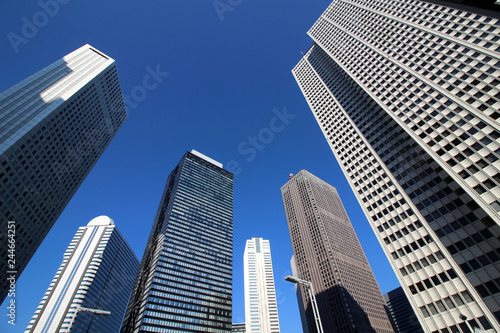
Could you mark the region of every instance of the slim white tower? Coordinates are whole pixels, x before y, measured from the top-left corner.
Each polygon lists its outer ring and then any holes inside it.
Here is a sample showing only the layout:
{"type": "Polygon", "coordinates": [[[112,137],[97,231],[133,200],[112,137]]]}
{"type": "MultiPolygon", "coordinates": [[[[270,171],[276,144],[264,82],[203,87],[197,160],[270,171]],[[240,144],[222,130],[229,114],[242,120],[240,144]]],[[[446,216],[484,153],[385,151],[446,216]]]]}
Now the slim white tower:
{"type": "Polygon", "coordinates": [[[276,296],[269,240],[265,240],[256,237],[246,241],[244,257],[245,300],[245,314],[246,332],[273,333],[280,331],[279,325],[276,296]]]}
{"type": "Polygon", "coordinates": [[[132,289],[139,266],[139,261],[126,241],[116,228],[112,220],[106,216],[99,216],[90,221],[87,226],[79,228],[64,255],[63,261],[34,314],[25,332],[40,333],[65,332],[116,332],[120,327],[132,289]],[[76,317],[78,307],[111,311],[110,317],[102,317],[92,314],[80,312],[76,317]]]}

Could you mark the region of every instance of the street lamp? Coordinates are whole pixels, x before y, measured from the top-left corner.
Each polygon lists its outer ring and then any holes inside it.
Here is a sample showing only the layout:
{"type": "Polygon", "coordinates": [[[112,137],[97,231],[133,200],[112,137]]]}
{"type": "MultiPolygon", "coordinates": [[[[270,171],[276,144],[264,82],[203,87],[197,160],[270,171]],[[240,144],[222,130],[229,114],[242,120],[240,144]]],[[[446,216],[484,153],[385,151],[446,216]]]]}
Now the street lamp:
{"type": "Polygon", "coordinates": [[[319,312],[316,301],[315,294],[314,294],[312,282],[300,279],[289,275],[285,277],[285,280],[289,282],[302,284],[303,285],[307,287],[312,307],[318,333],[324,333],[320,318],[319,312]]]}
{"type": "Polygon", "coordinates": [[[466,324],[472,333],[476,332],[475,331],[471,326],[467,320],[467,316],[462,314],[461,312],[459,315],[459,319],[463,320],[466,324]]]}
{"type": "Polygon", "coordinates": [[[78,306],[75,310],[75,312],[71,319],[69,324],[68,327],[68,332],[70,332],[72,326],[77,315],[80,311],[93,313],[93,314],[105,316],[108,316],[112,313],[109,311],[96,309],[92,309],[78,306]]]}

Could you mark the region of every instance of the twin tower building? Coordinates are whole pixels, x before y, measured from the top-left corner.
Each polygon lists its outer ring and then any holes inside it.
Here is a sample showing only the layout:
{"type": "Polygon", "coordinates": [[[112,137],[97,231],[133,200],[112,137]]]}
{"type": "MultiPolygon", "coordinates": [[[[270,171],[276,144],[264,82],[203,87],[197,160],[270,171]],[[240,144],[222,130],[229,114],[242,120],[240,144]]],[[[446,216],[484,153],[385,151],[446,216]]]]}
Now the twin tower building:
{"type": "MultiPolygon", "coordinates": [[[[500,22],[498,13],[443,2],[419,1],[334,0],[308,33],[315,42],[292,71],[314,115],[368,219],[425,333],[500,331],[500,70],[500,22]]],[[[101,331],[106,332],[231,332],[232,313],[233,175],[219,163],[196,151],[187,152],[169,175],[141,263],[137,259],[111,219],[100,216],[77,231],[54,278],[27,328],[27,332],[101,331]]],[[[127,117],[114,61],[88,44],[0,94],[1,121],[0,126],[0,229],[8,230],[9,221],[16,221],[16,264],[10,267],[7,260],[0,261],[2,301],[10,291],[8,276],[21,274],[31,257],[127,117]]],[[[390,332],[394,331],[384,310],[385,303],[336,190],[307,171],[299,171],[281,189],[294,255],[292,262],[295,280],[309,283],[296,285],[304,332],[390,332]]],[[[278,313],[269,242],[258,237],[247,241],[245,261],[246,332],[279,332],[278,313]]],[[[0,254],[7,259],[12,253],[6,233],[0,232],[0,254]]]]}

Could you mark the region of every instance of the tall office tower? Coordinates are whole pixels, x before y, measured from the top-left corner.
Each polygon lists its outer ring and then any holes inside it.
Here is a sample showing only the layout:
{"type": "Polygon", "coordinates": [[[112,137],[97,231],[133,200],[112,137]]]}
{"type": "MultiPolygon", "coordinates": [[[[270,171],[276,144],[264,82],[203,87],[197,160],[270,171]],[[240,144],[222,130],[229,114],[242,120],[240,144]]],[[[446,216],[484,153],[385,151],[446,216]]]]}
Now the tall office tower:
{"type": "Polygon", "coordinates": [[[391,321],[395,333],[423,333],[422,328],[410,304],[406,295],[401,287],[399,287],[383,295],[387,306],[386,310],[391,321]]]}
{"type": "Polygon", "coordinates": [[[100,216],[95,218],[84,227],[79,228],[64,254],[63,261],[34,314],[25,332],[33,333],[38,332],[118,332],[123,318],[139,266],[139,261],[127,242],[118,230],[111,219],[106,216],[100,216]],[[80,307],[110,311],[110,315],[106,317],[76,310],[80,307]]]}
{"type": "Polygon", "coordinates": [[[232,322],[232,264],[233,198],[233,174],[223,169],[221,164],[194,150],[185,154],[168,178],[146,247],[122,327],[120,332],[231,332],[232,322]]]}
{"type": "Polygon", "coordinates": [[[90,46],[85,45],[0,94],[0,258],[15,257],[15,267],[7,267],[7,260],[0,261],[0,303],[4,299],[8,291],[6,276],[7,271],[14,271],[19,276],[63,210],[125,120],[126,113],[114,60],[90,46]],[[8,251],[7,232],[8,220],[15,226],[15,253],[8,251]]]}
{"type": "Polygon", "coordinates": [[[461,313],[473,325],[500,332],[500,214],[500,122],[500,21],[496,18],[474,13],[474,9],[455,8],[418,0],[335,0],[308,32],[315,42],[294,69],[293,73],[312,111],[395,271],[425,332],[467,332],[467,324],[459,318],[461,313]]]}
{"type": "Polygon", "coordinates": [[[246,241],[246,245],[244,255],[245,317],[246,331],[250,333],[252,332],[267,333],[276,333],[280,332],[275,288],[270,246],[270,242],[261,238],[256,237],[246,241]]]}
{"type": "MultiPolygon", "coordinates": [[[[338,194],[335,188],[303,169],[285,184],[281,189],[293,250],[298,277],[312,283],[324,332],[393,332],[391,325],[384,308],[385,303],[375,278],[338,194]]],[[[301,284],[302,303],[306,313],[308,332],[317,332],[308,290],[301,284]]]]}

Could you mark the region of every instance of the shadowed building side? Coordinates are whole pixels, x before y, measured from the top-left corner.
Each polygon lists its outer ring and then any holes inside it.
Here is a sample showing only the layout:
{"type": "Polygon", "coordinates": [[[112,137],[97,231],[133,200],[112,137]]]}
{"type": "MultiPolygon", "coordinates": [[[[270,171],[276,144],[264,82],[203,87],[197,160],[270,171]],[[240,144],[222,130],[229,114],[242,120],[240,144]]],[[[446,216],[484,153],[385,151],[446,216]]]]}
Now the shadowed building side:
{"type": "Polygon", "coordinates": [[[396,333],[422,333],[424,332],[403,290],[401,286],[383,295],[387,305],[386,310],[396,333]]]}
{"type": "MultiPolygon", "coordinates": [[[[394,332],[384,309],[385,302],[360,244],[335,188],[303,169],[287,182],[281,189],[294,255],[298,278],[312,282],[324,332],[394,332]]],[[[301,293],[307,320],[309,333],[317,331],[311,308],[307,290],[301,285],[301,293]]]]}

